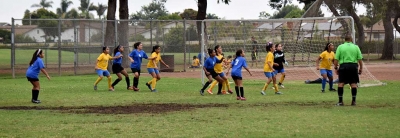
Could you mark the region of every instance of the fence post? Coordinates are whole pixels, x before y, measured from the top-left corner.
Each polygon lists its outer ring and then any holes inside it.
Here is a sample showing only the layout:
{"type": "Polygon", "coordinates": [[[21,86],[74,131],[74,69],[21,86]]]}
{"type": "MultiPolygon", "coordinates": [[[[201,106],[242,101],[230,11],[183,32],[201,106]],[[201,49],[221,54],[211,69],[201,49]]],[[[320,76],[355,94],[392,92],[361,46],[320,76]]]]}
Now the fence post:
{"type": "Polygon", "coordinates": [[[14,39],[15,29],[15,20],[16,19],[12,18],[11,36],[11,64],[12,74],[12,78],[15,78],[15,43],[14,39]]]}
{"type": "Polygon", "coordinates": [[[183,71],[186,72],[186,19],[184,19],[183,22],[183,38],[184,52],[184,66],[182,67],[184,67],[183,71]]]}
{"type": "MultiPolygon", "coordinates": [[[[77,50],[77,30],[76,25],[76,21],[74,18],[73,22],[74,30],[74,75],[77,75],[76,70],[77,72],[77,63],[78,65],[77,61],[78,63],[77,50]]],[[[90,54],[89,56],[89,62],[90,60],[90,54]]]]}
{"type": "Polygon", "coordinates": [[[60,77],[61,75],[61,20],[59,17],[58,22],[58,57],[59,55],[58,62],[58,73],[60,77]]]}
{"type": "Polygon", "coordinates": [[[152,25],[152,19],[150,19],[150,46],[154,46],[152,44],[153,39],[152,41],[152,28],[153,30],[152,25]]]}
{"type": "Polygon", "coordinates": [[[118,30],[117,24],[118,26],[118,22],[115,18],[114,22],[115,24],[115,31],[114,29],[115,36],[115,40],[114,44],[115,42],[114,46],[115,48],[118,44],[118,33],[117,28],[118,30]]]}

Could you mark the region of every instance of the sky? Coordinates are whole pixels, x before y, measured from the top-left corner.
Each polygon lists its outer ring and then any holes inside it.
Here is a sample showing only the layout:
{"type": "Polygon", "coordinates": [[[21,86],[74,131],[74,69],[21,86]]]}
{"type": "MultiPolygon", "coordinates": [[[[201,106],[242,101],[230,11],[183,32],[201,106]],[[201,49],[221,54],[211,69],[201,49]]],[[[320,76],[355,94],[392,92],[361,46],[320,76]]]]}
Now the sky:
{"type": "MultiPolygon", "coordinates": [[[[272,8],[268,6],[269,0],[231,0],[230,4],[228,5],[221,3],[217,5],[217,0],[208,0],[207,11],[209,13],[213,13],[222,18],[227,19],[259,19],[259,13],[262,11],[266,11],[272,15],[276,10],[272,10],[272,8]]],[[[40,0],[1,0],[3,4],[0,5],[0,22],[4,22],[11,23],[11,18],[18,19],[22,19],[26,9],[33,11],[37,9],[37,7],[32,8],[31,5],[35,4],[40,2],[40,0]]],[[[171,13],[176,12],[183,12],[184,9],[191,8],[197,11],[197,0],[167,0],[165,5],[167,10],[171,13]]],[[[152,0],[128,0],[129,7],[129,13],[135,13],[140,10],[142,6],[149,4],[152,0]]],[[[52,8],[47,8],[55,13],[60,4],[61,0],[48,0],[53,2],[52,8]]],[[[107,5],[108,0],[90,0],[95,6],[99,3],[107,5]]],[[[73,3],[68,10],[72,8],[76,8],[80,6],[80,0],[71,0],[73,3]]],[[[330,17],[332,15],[328,9],[324,7],[320,8],[324,13],[326,17],[330,17]]],[[[358,9],[357,13],[361,14],[365,12],[365,8],[360,6],[356,9],[358,9]]],[[[302,8],[305,4],[300,4],[295,0],[293,0],[293,4],[298,5],[302,8]]],[[[117,10],[116,17],[119,18],[118,9],[119,1],[117,0],[117,10]]],[[[21,24],[21,21],[16,21],[16,24],[21,24]]],[[[93,11],[92,13],[97,17],[97,14],[93,11]]]]}

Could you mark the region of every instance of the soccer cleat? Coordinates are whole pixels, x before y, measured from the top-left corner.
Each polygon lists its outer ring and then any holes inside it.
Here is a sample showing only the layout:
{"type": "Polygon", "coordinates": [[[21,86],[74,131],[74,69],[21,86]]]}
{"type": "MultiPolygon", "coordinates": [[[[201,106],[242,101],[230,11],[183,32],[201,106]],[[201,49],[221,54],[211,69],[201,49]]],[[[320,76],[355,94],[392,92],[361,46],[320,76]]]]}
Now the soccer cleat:
{"type": "Polygon", "coordinates": [[[260,94],[265,95],[265,92],[263,91],[260,92],[262,93],[260,94]]]}
{"type": "Polygon", "coordinates": [[[200,95],[204,96],[204,90],[200,90],[200,95]]]}
{"type": "Polygon", "coordinates": [[[210,94],[213,94],[211,90],[209,89],[206,91],[210,94]]]}
{"type": "Polygon", "coordinates": [[[233,91],[232,90],[228,90],[228,91],[229,94],[233,94],[233,91]]]}
{"type": "Polygon", "coordinates": [[[241,100],[241,97],[237,97],[237,100],[241,100]]]}
{"type": "Polygon", "coordinates": [[[277,91],[279,92],[275,92],[275,94],[280,95],[284,93],[277,91]]]}
{"type": "Polygon", "coordinates": [[[133,90],[135,91],[139,91],[141,89],[137,88],[134,87],[133,90]]]}
{"type": "Polygon", "coordinates": [[[283,90],[285,88],[283,84],[278,84],[283,90]]]}
{"type": "Polygon", "coordinates": [[[336,89],[329,89],[329,91],[334,92],[336,92],[336,89]]]}
{"type": "Polygon", "coordinates": [[[217,93],[217,95],[223,95],[223,93],[217,93]]]}
{"type": "Polygon", "coordinates": [[[356,102],[354,101],[352,101],[351,106],[356,106],[356,102]]]}
{"type": "Polygon", "coordinates": [[[337,106],[344,106],[343,102],[340,102],[335,105],[337,106]]]}
{"type": "Polygon", "coordinates": [[[246,98],[245,97],[241,97],[241,99],[239,100],[246,101],[246,98]]]}
{"type": "Polygon", "coordinates": [[[97,90],[97,85],[94,85],[94,90],[97,90]]]}
{"type": "Polygon", "coordinates": [[[158,92],[156,91],[158,90],[154,89],[150,92],[158,92]]]}
{"type": "Polygon", "coordinates": [[[113,92],[115,90],[113,88],[109,88],[109,91],[113,92]]]}
{"type": "Polygon", "coordinates": [[[151,84],[146,83],[146,85],[152,92],[152,89],[150,85],[151,84]]]}
{"type": "Polygon", "coordinates": [[[128,88],[127,86],[127,90],[134,90],[134,87],[129,86],[128,88]]]}
{"type": "Polygon", "coordinates": [[[41,101],[40,100],[36,100],[32,99],[31,102],[37,104],[41,103],[41,101]]]}
{"type": "Polygon", "coordinates": [[[325,90],[321,90],[322,93],[325,93],[325,90]]]}
{"type": "Polygon", "coordinates": [[[226,94],[226,91],[224,90],[223,89],[222,94],[226,94]]]}

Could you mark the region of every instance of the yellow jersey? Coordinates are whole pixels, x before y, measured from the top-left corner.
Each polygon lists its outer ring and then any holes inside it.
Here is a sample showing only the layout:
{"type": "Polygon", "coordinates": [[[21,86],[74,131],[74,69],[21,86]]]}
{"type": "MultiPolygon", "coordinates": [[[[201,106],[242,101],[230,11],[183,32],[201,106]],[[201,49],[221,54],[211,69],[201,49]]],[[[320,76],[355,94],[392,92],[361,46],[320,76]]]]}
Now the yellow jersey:
{"type": "Polygon", "coordinates": [[[108,65],[108,61],[113,58],[108,54],[102,53],[102,55],[101,53],[97,59],[98,63],[97,61],[97,67],[103,70],[107,70],[108,65]]]}
{"type": "Polygon", "coordinates": [[[155,60],[155,62],[156,66],[161,59],[161,57],[159,53],[158,54],[155,52],[153,52],[150,57],[152,58],[153,57],[157,57],[155,58],[156,59],[148,60],[147,68],[155,68],[155,65],[153,64],[153,60],[155,60]]]}
{"type": "MultiPolygon", "coordinates": [[[[222,73],[223,72],[223,68],[222,64],[223,62],[219,63],[216,63],[214,67],[214,71],[217,73],[222,73]]],[[[217,56],[216,56],[218,60],[221,60],[223,57],[221,54],[217,56]]]]}
{"type": "Polygon", "coordinates": [[[329,52],[325,51],[321,53],[320,56],[321,60],[319,68],[322,69],[324,69],[331,70],[332,62],[335,56],[334,52],[333,51],[329,52]]]}
{"type": "Polygon", "coordinates": [[[196,66],[196,67],[200,65],[199,58],[198,60],[197,58],[192,61],[192,66],[196,66]]]}
{"type": "Polygon", "coordinates": [[[268,52],[265,59],[264,68],[264,72],[272,72],[273,69],[269,67],[271,66],[268,65],[268,62],[270,62],[272,67],[274,63],[274,56],[272,52],[268,52]]]}

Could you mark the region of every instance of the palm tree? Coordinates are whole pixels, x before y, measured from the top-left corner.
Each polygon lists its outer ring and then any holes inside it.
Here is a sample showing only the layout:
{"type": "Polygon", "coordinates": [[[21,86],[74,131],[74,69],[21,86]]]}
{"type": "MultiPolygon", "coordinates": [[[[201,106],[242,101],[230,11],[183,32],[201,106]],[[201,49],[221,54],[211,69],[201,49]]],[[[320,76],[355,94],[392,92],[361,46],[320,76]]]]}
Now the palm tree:
{"type": "Polygon", "coordinates": [[[96,8],[97,15],[99,16],[99,19],[101,19],[101,16],[105,14],[104,13],[107,9],[108,7],[105,5],[98,3],[98,6],[96,8]]]}
{"type": "Polygon", "coordinates": [[[89,1],[91,0],[81,0],[80,8],[79,6],[78,9],[81,10],[81,14],[86,18],[90,18],[89,13],[89,11],[92,11],[97,9],[97,7],[93,5],[94,4],[89,1]]]}
{"type": "Polygon", "coordinates": [[[78,11],[74,8],[72,9],[65,14],[65,18],[78,18],[79,16],[79,15],[78,11]]]}
{"type": "Polygon", "coordinates": [[[64,18],[66,13],[67,13],[67,10],[70,5],[74,3],[73,2],[69,0],[62,0],[60,6],[62,7],[58,8],[57,9],[57,13],[60,17],[64,18]]]}
{"type": "Polygon", "coordinates": [[[53,1],[41,0],[39,4],[34,4],[30,7],[36,7],[47,8],[52,7],[53,1]]]}

